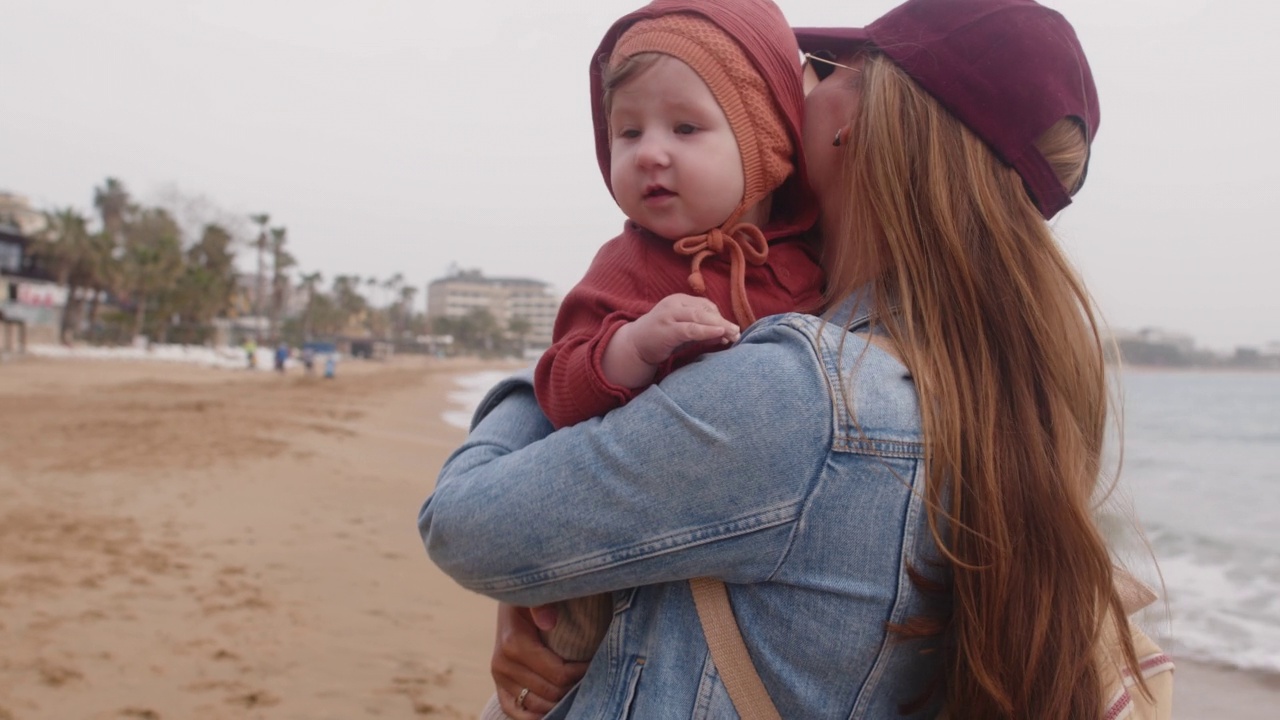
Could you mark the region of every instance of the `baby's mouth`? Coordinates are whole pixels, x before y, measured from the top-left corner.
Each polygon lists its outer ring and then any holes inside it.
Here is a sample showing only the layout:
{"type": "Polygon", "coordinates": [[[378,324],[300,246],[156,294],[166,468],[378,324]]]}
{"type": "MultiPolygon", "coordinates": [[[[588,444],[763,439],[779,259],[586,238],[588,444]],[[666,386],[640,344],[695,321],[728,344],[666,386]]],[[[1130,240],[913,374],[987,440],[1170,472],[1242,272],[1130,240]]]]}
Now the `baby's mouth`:
{"type": "Polygon", "coordinates": [[[676,195],[674,192],[660,185],[652,185],[645,188],[642,195],[643,199],[650,199],[676,195]]]}

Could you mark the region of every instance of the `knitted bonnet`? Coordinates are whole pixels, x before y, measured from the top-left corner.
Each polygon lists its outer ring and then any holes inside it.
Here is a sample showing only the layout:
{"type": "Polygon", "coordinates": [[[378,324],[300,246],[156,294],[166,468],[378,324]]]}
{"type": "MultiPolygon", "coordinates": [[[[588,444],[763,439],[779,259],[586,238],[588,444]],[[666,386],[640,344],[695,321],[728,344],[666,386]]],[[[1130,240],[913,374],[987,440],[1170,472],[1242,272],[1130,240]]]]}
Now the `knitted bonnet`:
{"type": "Polygon", "coordinates": [[[627,59],[640,53],[657,53],[671,56],[687,64],[707,85],[727,118],[739,148],[744,170],[744,198],[722,227],[726,229],[736,223],[743,213],[778,188],[794,170],[791,160],[794,148],[788,135],[786,123],[765,81],[736,41],[717,25],[702,16],[686,13],[675,13],[636,22],[619,39],[609,59],[610,67],[616,68],[627,59]]]}

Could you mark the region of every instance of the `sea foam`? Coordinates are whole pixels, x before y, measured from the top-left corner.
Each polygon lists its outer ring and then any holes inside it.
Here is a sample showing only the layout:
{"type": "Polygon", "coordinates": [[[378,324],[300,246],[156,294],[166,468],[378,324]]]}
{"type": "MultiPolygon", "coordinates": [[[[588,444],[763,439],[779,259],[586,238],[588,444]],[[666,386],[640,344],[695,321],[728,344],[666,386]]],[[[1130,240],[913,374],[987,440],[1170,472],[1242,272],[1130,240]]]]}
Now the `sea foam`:
{"type": "Polygon", "coordinates": [[[448,393],[446,397],[452,407],[441,415],[446,423],[459,428],[468,429],[475,409],[488,391],[501,380],[510,375],[511,371],[484,371],[457,377],[454,381],[459,388],[448,393]]]}

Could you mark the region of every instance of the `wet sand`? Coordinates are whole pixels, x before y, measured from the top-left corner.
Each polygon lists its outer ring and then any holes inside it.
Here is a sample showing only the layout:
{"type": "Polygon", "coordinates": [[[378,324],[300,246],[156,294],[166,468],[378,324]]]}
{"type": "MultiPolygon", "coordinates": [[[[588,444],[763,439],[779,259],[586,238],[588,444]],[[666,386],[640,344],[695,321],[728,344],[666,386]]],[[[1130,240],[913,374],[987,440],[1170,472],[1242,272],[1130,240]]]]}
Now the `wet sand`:
{"type": "MultiPolygon", "coordinates": [[[[0,365],[0,720],[249,718],[314,720],[364,718],[472,718],[491,691],[487,668],[492,639],[493,602],[461,590],[427,561],[413,521],[438,469],[464,433],[440,420],[456,376],[498,367],[475,362],[402,359],[392,363],[346,363],[335,380],[211,369],[163,363],[24,360],[0,365]]],[[[1274,718],[1280,697],[1277,679],[1179,660],[1176,719],[1274,718]]]]}
{"type": "Polygon", "coordinates": [[[1280,678],[1272,674],[1250,672],[1182,659],[1176,657],[1174,718],[1178,720],[1217,720],[1221,718],[1237,718],[1245,720],[1273,720],[1280,715],[1280,678]]]}

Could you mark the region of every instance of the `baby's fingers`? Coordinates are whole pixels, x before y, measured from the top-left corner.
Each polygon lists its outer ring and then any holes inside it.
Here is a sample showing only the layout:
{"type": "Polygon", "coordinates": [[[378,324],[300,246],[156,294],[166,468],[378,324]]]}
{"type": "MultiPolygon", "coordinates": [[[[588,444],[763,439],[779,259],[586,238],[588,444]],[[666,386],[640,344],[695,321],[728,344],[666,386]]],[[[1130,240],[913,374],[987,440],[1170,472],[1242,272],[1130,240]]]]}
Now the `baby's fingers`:
{"type": "Polygon", "coordinates": [[[725,344],[735,342],[739,339],[741,332],[739,326],[721,316],[717,309],[712,304],[710,309],[702,308],[697,309],[689,322],[704,329],[704,336],[697,339],[706,340],[721,338],[725,344]]]}
{"type": "Polygon", "coordinates": [[[678,321],[671,325],[676,340],[681,344],[692,342],[701,342],[720,339],[728,343],[728,330],[720,324],[714,324],[691,321],[678,321]]]}
{"type": "Polygon", "coordinates": [[[725,344],[736,342],[740,335],[740,327],[723,317],[714,303],[706,298],[681,294],[664,297],[642,320],[655,325],[666,339],[664,345],[668,352],[683,344],[716,341],[725,344]]]}

